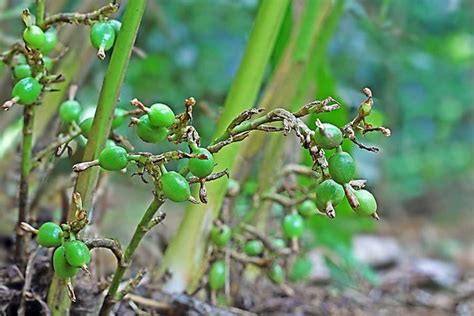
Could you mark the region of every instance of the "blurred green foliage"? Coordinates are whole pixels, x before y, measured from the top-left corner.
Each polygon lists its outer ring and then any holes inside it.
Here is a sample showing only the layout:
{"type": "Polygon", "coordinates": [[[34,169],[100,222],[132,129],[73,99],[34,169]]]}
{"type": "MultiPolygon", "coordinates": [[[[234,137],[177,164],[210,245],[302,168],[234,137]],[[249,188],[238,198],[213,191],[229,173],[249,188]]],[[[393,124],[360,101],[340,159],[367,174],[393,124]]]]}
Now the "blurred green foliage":
{"type": "Polygon", "coordinates": [[[473,87],[474,37],[472,23],[474,16],[473,4],[469,1],[422,1],[350,1],[338,31],[332,39],[330,64],[341,94],[347,100],[354,100],[353,96],[356,90],[366,85],[373,89],[375,96],[375,106],[385,114],[384,124],[392,128],[393,136],[387,140],[369,138],[370,141],[382,143],[383,153],[376,158],[369,154],[359,152],[361,175],[381,185],[385,198],[393,203],[433,194],[433,190],[443,193],[442,198],[456,195],[451,183],[462,176],[472,186],[474,166],[474,93],[473,87]]]}

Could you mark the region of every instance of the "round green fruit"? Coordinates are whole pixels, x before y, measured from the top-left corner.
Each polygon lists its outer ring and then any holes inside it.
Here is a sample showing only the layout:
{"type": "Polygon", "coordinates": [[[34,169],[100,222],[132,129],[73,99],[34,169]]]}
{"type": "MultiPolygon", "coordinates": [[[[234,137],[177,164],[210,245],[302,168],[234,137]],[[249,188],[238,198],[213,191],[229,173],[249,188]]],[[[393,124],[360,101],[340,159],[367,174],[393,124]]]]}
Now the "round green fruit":
{"type": "Polygon", "coordinates": [[[83,135],[87,138],[89,137],[90,132],[92,128],[93,120],[92,116],[91,118],[84,119],[80,124],[80,128],[83,135]]]}
{"type": "Polygon", "coordinates": [[[329,165],[329,172],[333,180],[340,184],[345,184],[352,180],[355,174],[355,163],[351,155],[346,152],[337,152],[332,155],[328,161],[329,165]]]}
{"type": "Polygon", "coordinates": [[[33,49],[41,49],[45,42],[45,35],[41,28],[35,25],[31,25],[26,28],[23,33],[23,38],[28,47],[32,48],[33,49]]]}
{"type": "Polygon", "coordinates": [[[313,266],[312,261],[305,257],[300,257],[295,260],[290,270],[289,277],[291,281],[296,282],[301,281],[306,279],[310,276],[313,266]]]}
{"type": "Polygon", "coordinates": [[[102,150],[99,156],[99,163],[100,167],[106,170],[113,171],[120,171],[128,165],[128,155],[126,150],[122,147],[116,146],[107,147],[102,150]]]}
{"type": "Polygon", "coordinates": [[[213,290],[217,290],[223,287],[225,283],[227,271],[226,273],[226,266],[224,261],[222,260],[218,260],[218,261],[213,262],[209,270],[208,276],[208,280],[210,288],[213,290]]]}
{"type": "Polygon", "coordinates": [[[322,182],[318,187],[316,191],[316,198],[317,206],[319,210],[324,212],[329,201],[334,207],[341,203],[344,198],[345,194],[343,186],[337,183],[333,179],[329,179],[322,182]]]}
{"type": "Polygon", "coordinates": [[[359,214],[361,215],[368,216],[373,215],[377,210],[377,203],[375,198],[369,191],[365,190],[357,190],[359,191],[354,191],[354,195],[355,195],[359,203],[359,207],[355,208],[354,211],[359,214]]]}
{"type": "Polygon", "coordinates": [[[214,166],[214,160],[213,156],[207,149],[203,148],[199,148],[193,151],[193,154],[200,155],[205,155],[208,159],[193,158],[189,159],[188,166],[191,173],[195,176],[199,178],[204,178],[212,173],[214,166]]]}
{"type": "Polygon", "coordinates": [[[167,128],[161,127],[155,127],[151,125],[149,120],[148,115],[143,115],[139,120],[137,124],[137,134],[144,142],[151,143],[157,143],[166,139],[168,132],[167,128]]]}
{"type": "Polygon", "coordinates": [[[264,247],[263,243],[259,240],[249,240],[251,241],[247,241],[243,249],[245,254],[249,256],[257,256],[263,253],[264,249],[264,247]]]}
{"type": "Polygon", "coordinates": [[[316,213],[316,207],[315,203],[311,200],[309,200],[307,199],[300,204],[298,205],[297,210],[300,215],[304,217],[308,217],[316,213]]]}
{"type": "Polygon", "coordinates": [[[59,116],[62,122],[66,123],[67,124],[71,123],[75,121],[78,121],[82,112],[82,108],[79,102],[75,100],[68,100],[63,102],[60,106],[59,111],[59,116]]]}
{"type": "Polygon", "coordinates": [[[103,48],[106,51],[111,49],[114,43],[115,39],[115,31],[113,27],[110,23],[106,22],[96,22],[92,27],[90,34],[90,40],[93,46],[97,49],[103,48]]]}
{"type": "Polygon", "coordinates": [[[282,284],[285,280],[285,274],[284,270],[281,265],[274,263],[273,263],[268,270],[267,274],[270,279],[275,283],[278,284],[282,284]]]}
{"type": "Polygon", "coordinates": [[[36,235],[36,240],[39,245],[43,247],[57,247],[61,245],[63,241],[63,232],[60,226],[52,222],[47,222],[42,224],[38,230],[37,237],[36,235]]]}
{"type": "Polygon", "coordinates": [[[53,268],[56,275],[57,276],[62,279],[65,279],[73,277],[76,275],[78,269],[77,268],[70,265],[67,261],[65,255],[65,250],[64,246],[60,246],[54,251],[53,258],[53,268]]]}
{"type": "Polygon", "coordinates": [[[148,116],[150,120],[150,125],[157,127],[163,127],[168,128],[174,123],[175,119],[175,115],[171,108],[164,104],[160,103],[156,103],[151,105],[149,109],[148,116]]]}
{"type": "Polygon", "coordinates": [[[232,236],[232,232],[229,226],[225,225],[223,225],[219,227],[216,226],[211,229],[210,236],[211,239],[214,244],[219,247],[223,247],[227,245],[230,240],[232,236]]]}
{"type": "Polygon", "coordinates": [[[322,128],[317,128],[314,133],[313,138],[315,142],[320,148],[327,149],[333,149],[341,145],[343,140],[343,136],[341,130],[337,127],[331,124],[325,123],[322,128]]]}
{"type": "Polygon", "coordinates": [[[112,129],[115,129],[119,127],[125,122],[126,116],[127,111],[123,109],[119,108],[116,108],[114,112],[114,118],[112,122],[112,129]]]}
{"type": "Polygon", "coordinates": [[[304,219],[298,214],[289,214],[284,217],[282,225],[282,228],[285,235],[290,238],[296,238],[301,237],[304,231],[304,219]]]}
{"type": "Polygon", "coordinates": [[[65,255],[66,260],[71,266],[76,267],[81,267],[88,264],[91,260],[90,253],[89,249],[86,244],[81,241],[77,240],[67,241],[64,245],[65,255]]]}
{"type": "Polygon", "coordinates": [[[271,246],[276,250],[284,249],[286,246],[286,242],[282,239],[278,238],[271,240],[271,246]]]}
{"type": "Polygon", "coordinates": [[[45,55],[50,53],[55,47],[57,45],[58,39],[56,30],[54,28],[50,28],[44,33],[45,39],[43,46],[40,49],[41,53],[45,55]]]}
{"type": "Polygon", "coordinates": [[[18,64],[18,65],[14,67],[14,75],[17,80],[22,79],[27,77],[31,77],[31,67],[27,64],[18,64]]]}
{"type": "Polygon", "coordinates": [[[186,179],[180,174],[176,172],[172,171],[164,174],[160,177],[160,181],[163,193],[167,198],[175,202],[182,202],[187,201],[190,196],[190,187],[186,179]]]}
{"type": "Polygon", "coordinates": [[[35,102],[41,94],[42,88],[41,84],[35,79],[31,77],[26,77],[17,82],[13,88],[12,93],[12,97],[18,98],[18,102],[25,105],[29,105],[35,102]]]}

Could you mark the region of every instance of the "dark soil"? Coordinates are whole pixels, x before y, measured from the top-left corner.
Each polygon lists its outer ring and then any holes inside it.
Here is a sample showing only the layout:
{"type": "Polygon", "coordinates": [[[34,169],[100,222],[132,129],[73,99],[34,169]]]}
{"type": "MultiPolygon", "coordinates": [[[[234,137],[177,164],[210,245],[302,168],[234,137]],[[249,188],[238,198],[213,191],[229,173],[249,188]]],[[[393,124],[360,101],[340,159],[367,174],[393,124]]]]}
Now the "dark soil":
{"type": "MultiPolygon", "coordinates": [[[[205,302],[208,298],[205,288],[194,295],[168,295],[160,292],[158,286],[145,277],[139,287],[117,307],[116,312],[120,315],[150,314],[169,315],[231,315],[235,314],[294,315],[474,315],[474,245],[470,239],[471,234],[469,220],[462,225],[438,226],[412,220],[405,223],[398,221],[394,226],[390,220],[380,225],[380,233],[384,236],[390,236],[401,245],[401,250],[394,261],[377,268],[380,276],[380,284],[374,288],[362,279],[356,286],[343,288],[314,280],[301,284],[289,284],[295,293],[291,296],[262,277],[250,282],[238,275],[230,283],[239,285],[238,293],[230,297],[235,307],[216,308],[205,302]],[[455,247],[443,257],[432,245],[443,244],[447,237],[457,241],[459,247],[455,247]],[[424,242],[427,237],[430,241],[430,247],[424,242]]],[[[47,288],[52,275],[50,265],[51,252],[45,249],[39,249],[31,253],[26,274],[9,261],[13,245],[12,236],[2,236],[0,247],[0,315],[17,315],[23,310],[25,315],[49,315],[46,303],[47,288]]],[[[96,313],[108,280],[104,277],[112,269],[106,263],[112,259],[106,254],[96,252],[92,266],[92,278],[81,272],[74,285],[78,301],[72,305],[71,315],[86,315],[96,313]]],[[[136,273],[140,267],[134,267],[132,273],[136,273]]]]}

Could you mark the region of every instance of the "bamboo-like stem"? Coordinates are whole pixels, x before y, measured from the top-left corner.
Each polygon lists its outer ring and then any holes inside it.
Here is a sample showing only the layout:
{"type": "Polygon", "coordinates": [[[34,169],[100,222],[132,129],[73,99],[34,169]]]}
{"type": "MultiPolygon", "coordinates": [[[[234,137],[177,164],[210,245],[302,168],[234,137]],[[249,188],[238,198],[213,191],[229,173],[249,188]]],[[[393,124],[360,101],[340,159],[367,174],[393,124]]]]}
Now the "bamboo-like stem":
{"type": "MultiPolygon", "coordinates": [[[[293,31],[294,35],[292,40],[287,46],[283,57],[270,81],[262,99],[262,106],[268,109],[280,107],[292,108],[293,106],[301,104],[303,100],[299,100],[301,103],[295,103],[294,99],[300,86],[303,77],[315,51],[322,49],[317,43],[318,32],[321,31],[322,21],[325,15],[321,13],[326,7],[331,5],[331,1],[327,0],[320,1],[310,0],[305,3],[305,9],[297,27],[293,31]],[[290,75],[292,80],[288,82],[290,75]]],[[[245,161],[249,161],[253,160],[257,153],[261,152],[264,140],[268,140],[267,134],[257,134],[252,136],[249,140],[241,149],[239,153],[240,157],[245,161]]],[[[235,170],[235,174],[247,174],[243,170],[247,164],[243,164],[239,170],[235,170]]],[[[299,92],[306,97],[307,89],[299,92]]]]}
{"type": "Polygon", "coordinates": [[[99,315],[108,316],[110,313],[113,307],[126,293],[122,293],[118,291],[119,286],[126,271],[132,261],[135,251],[148,230],[150,224],[153,220],[154,215],[163,203],[156,194],[155,197],[142,217],[138,225],[136,226],[135,231],[129,243],[124,252],[122,261],[118,263],[115,273],[100,311],[99,315]]]}
{"type": "MultiPolygon", "coordinates": [[[[276,100],[291,100],[288,106],[291,109],[305,101],[312,89],[313,91],[314,75],[317,68],[322,66],[327,61],[319,59],[317,61],[313,56],[321,51],[326,51],[328,42],[327,40],[321,42],[321,38],[332,33],[333,28],[327,27],[328,20],[343,7],[339,4],[345,1],[338,1],[337,5],[333,1],[327,0],[320,1],[310,0],[306,4],[299,33],[294,46],[289,48],[287,59],[285,60],[292,65],[286,69],[289,73],[284,74],[277,79],[286,81],[286,77],[290,75],[295,84],[291,86],[287,85],[288,89],[280,89],[276,90],[272,99],[276,102],[276,100]]],[[[242,153],[248,159],[253,159],[256,152],[256,146],[264,139],[266,139],[266,145],[262,160],[266,162],[269,158],[276,163],[269,165],[263,165],[259,172],[258,181],[259,194],[264,194],[267,188],[275,181],[274,168],[281,164],[283,159],[286,140],[279,137],[263,135],[257,135],[259,139],[254,138],[248,142],[248,147],[249,151],[242,153]]],[[[254,221],[259,228],[264,230],[271,208],[271,202],[265,201],[255,206],[254,213],[256,217],[254,221]]]]}
{"type": "MultiPolygon", "coordinates": [[[[96,112],[94,118],[90,137],[85,149],[83,160],[88,161],[95,160],[104,146],[110,130],[114,111],[134,44],[138,30],[146,5],[146,0],[137,0],[133,1],[129,1],[125,10],[122,26],[116,42],[101,90],[96,112]]],[[[98,179],[99,173],[98,168],[90,168],[84,172],[80,173],[77,179],[74,192],[78,192],[81,196],[83,201],[83,206],[86,210],[90,209],[92,201],[92,195],[98,179]]],[[[64,290],[59,279],[54,277],[49,290],[48,297],[48,304],[53,314],[61,314],[68,313],[70,301],[65,300],[64,290]]],[[[72,202],[68,214],[68,220],[73,220],[76,212],[76,206],[72,202]]]]}
{"type": "MultiPolygon", "coordinates": [[[[282,22],[288,5],[290,1],[284,0],[275,1],[271,0],[263,0],[260,5],[254,25],[240,66],[225,103],[222,115],[215,132],[215,137],[222,135],[233,118],[247,108],[251,107],[255,102],[263,80],[264,72],[274,46],[278,32],[282,22]]],[[[218,215],[226,190],[226,185],[220,180],[207,185],[208,196],[212,197],[207,205],[190,205],[175,236],[168,247],[158,277],[168,270],[170,276],[164,286],[165,290],[173,292],[183,292],[186,288],[195,286],[202,275],[196,271],[202,271],[201,267],[205,254],[205,245],[207,241],[207,236],[214,218],[218,215]]],[[[232,169],[236,161],[235,158],[239,145],[235,144],[226,150],[215,155],[215,162],[223,169],[232,169]]]]}

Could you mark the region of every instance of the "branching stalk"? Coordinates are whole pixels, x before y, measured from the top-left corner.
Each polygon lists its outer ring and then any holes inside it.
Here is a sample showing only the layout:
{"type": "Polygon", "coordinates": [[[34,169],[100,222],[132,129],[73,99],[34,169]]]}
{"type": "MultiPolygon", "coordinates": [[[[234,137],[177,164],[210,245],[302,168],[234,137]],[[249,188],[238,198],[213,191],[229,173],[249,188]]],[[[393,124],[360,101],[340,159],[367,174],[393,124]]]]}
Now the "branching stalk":
{"type": "Polygon", "coordinates": [[[104,17],[109,16],[116,12],[119,8],[119,5],[114,2],[104,6],[99,9],[92,12],[86,13],[79,13],[75,12],[71,13],[60,13],[52,15],[44,20],[45,21],[37,24],[42,26],[43,29],[47,29],[54,24],[66,23],[71,24],[90,24],[94,21],[99,19],[100,17],[104,17]]]}
{"type": "Polygon", "coordinates": [[[106,316],[110,315],[112,308],[126,293],[122,293],[118,292],[120,283],[127,269],[132,261],[135,252],[139,244],[149,229],[150,222],[152,222],[157,211],[163,203],[156,194],[155,196],[136,228],[134,233],[129,243],[124,252],[122,261],[118,263],[115,273],[100,311],[100,315],[106,316]]]}

